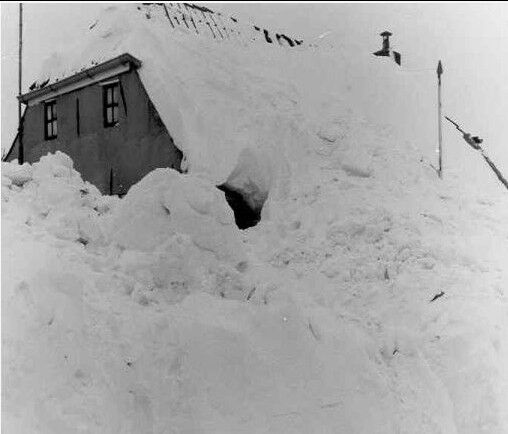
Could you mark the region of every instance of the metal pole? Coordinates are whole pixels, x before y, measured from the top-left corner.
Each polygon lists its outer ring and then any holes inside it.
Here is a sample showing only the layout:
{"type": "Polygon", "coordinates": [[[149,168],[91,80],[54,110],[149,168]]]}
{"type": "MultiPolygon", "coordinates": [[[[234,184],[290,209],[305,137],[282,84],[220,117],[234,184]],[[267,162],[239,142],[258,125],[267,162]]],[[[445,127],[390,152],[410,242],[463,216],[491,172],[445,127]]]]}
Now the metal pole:
{"type": "Polygon", "coordinates": [[[18,82],[19,80],[18,87],[18,162],[21,166],[24,162],[24,154],[23,135],[22,114],[21,99],[20,99],[22,91],[22,36],[23,28],[22,30],[23,22],[23,5],[21,2],[19,5],[19,49],[18,82]]]}
{"type": "Polygon", "coordinates": [[[439,147],[438,151],[439,153],[438,170],[438,174],[441,179],[443,177],[442,173],[443,169],[442,162],[442,115],[441,86],[441,76],[443,72],[441,61],[439,61],[437,69],[438,81],[438,135],[439,147]]]}

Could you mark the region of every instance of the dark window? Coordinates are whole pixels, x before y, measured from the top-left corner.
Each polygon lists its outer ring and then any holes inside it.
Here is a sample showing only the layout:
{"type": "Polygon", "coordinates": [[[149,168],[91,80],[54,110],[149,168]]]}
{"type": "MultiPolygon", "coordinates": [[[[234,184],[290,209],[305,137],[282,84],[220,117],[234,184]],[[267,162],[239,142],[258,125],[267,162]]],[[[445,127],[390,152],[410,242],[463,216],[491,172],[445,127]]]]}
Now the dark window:
{"type": "Polygon", "coordinates": [[[44,103],[44,125],[45,139],[48,140],[55,139],[57,136],[57,114],[56,101],[53,101],[44,103]]]}
{"type": "Polygon", "coordinates": [[[103,86],[103,109],[104,127],[111,127],[117,125],[118,121],[119,105],[119,87],[118,82],[110,84],[103,86]]]}

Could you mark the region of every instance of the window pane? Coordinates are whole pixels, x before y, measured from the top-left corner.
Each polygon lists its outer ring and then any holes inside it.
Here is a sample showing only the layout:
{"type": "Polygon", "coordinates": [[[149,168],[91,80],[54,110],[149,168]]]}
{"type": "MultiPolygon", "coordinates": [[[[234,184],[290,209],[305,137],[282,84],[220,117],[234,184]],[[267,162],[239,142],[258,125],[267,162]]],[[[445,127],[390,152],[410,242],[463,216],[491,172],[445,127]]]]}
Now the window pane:
{"type": "Polygon", "coordinates": [[[109,86],[108,88],[106,88],[107,101],[107,105],[111,105],[112,101],[112,90],[109,86]]]}
{"type": "Polygon", "coordinates": [[[51,106],[49,103],[46,107],[46,118],[47,120],[51,119],[52,115],[51,117],[51,106]]]}
{"type": "Polygon", "coordinates": [[[46,136],[47,138],[51,137],[52,133],[52,125],[51,123],[47,123],[46,126],[46,136]]]}
{"type": "Polygon", "coordinates": [[[113,122],[117,122],[118,120],[118,106],[114,106],[113,109],[113,122]]]}
{"type": "Polygon", "coordinates": [[[56,103],[53,103],[52,105],[51,103],[53,116],[53,117],[51,118],[56,119],[57,115],[57,108],[56,103]]]}
{"type": "Polygon", "coordinates": [[[111,124],[113,120],[112,119],[112,109],[111,107],[107,107],[106,112],[106,120],[108,124],[111,124]]]}
{"type": "Polygon", "coordinates": [[[53,136],[57,137],[57,122],[56,120],[52,122],[53,130],[53,136]]]}
{"type": "Polygon", "coordinates": [[[113,102],[116,103],[118,102],[118,85],[114,85],[113,89],[112,87],[113,95],[113,102]]]}

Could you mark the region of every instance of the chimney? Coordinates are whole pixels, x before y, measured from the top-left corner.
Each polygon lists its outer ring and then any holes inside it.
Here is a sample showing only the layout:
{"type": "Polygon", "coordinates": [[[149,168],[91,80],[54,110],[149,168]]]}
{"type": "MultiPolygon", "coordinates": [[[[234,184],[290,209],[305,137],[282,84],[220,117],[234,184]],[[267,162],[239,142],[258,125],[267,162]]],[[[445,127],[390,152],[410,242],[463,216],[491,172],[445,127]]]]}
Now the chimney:
{"type": "Polygon", "coordinates": [[[373,54],[377,56],[389,56],[390,54],[390,47],[389,38],[392,34],[392,33],[388,31],[384,31],[379,35],[383,37],[382,44],[382,49],[374,53],[373,54]]]}
{"type": "Polygon", "coordinates": [[[379,50],[373,53],[375,56],[379,56],[390,57],[393,55],[394,61],[399,65],[401,65],[401,53],[390,50],[390,44],[389,37],[392,36],[392,33],[388,31],[385,31],[379,34],[382,36],[382,46],[381,50],[379,50]]]}

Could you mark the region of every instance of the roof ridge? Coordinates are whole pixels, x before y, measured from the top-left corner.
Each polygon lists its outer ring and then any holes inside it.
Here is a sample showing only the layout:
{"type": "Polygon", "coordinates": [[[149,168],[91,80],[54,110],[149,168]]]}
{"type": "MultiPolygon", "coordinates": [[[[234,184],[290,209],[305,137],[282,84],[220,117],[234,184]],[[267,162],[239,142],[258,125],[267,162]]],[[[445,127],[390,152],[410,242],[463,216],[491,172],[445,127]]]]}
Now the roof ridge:
{"type": "Polygon", "coordinates": [[[271,44],[276,41],[280,46],[293,47],[299,46],[303,44],[303,39],[288,35],[282,32],[275,32],[257,25],[240,23],[238,19],[232,16],[223,15],[221,12],[215,12],[207,7],[190,3],[143,3],[136,8],[145,13],[146,19],[151,19],[152,15],[151,13],[154,7],[164,11],[164,15],[173,30],[178,28],[191,31],[198,35],[204,35],[214,39],[221,40],[235,38],[250,30],[252,34],[250,38],[254,41],[260,38],[261,41],[271,44]]]}

